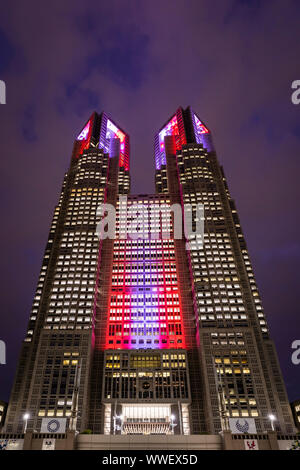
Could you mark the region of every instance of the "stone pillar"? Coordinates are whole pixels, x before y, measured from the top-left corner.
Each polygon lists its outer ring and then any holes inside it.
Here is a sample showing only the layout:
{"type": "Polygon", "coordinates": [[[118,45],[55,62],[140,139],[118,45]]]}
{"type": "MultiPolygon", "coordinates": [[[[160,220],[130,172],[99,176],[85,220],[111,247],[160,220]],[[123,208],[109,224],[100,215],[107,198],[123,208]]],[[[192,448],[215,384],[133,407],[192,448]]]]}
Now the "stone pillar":
{"type": "Polygon", "coordinates": [[[24,436],[24,441],[23,450],[31,450],[32,444],[32,438],[33,432],[31,431],[27,431],[24,436]]]}
{"type": "Polygon", "coordinates": [[[277,439],[277,435],[276,431],[269,431],[268,434],[268,441],[270,446],[270,450],[279,450],[279,447],[277,439]]]}
{"type": "Polygon", "coordinates": [[[232,438],[232,434],[230,430],[225,430],[220,433],[222,437],[222,440],[223,450],[233,450],[234,448],[232,438]]]}
{"type": "Polygon", "coordinates": [[[75,431],[71,430],[67,430],[66,435],[66,439],[65,450],[74,450],[75,448],[75,431]]]}

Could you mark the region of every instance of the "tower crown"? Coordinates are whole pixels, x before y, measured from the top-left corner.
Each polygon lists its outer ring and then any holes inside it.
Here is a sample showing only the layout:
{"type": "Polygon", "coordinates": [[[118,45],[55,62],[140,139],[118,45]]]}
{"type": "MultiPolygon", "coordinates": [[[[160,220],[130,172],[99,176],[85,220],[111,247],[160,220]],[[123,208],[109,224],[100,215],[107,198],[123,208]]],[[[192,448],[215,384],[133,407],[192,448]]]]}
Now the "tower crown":
{"type": "Polygon", "coordinates": [[[156,169],[159,170],[161,166],[166,164],[166,159],[164,139],[167,136],[173,135],[175,138],[176,146],[176,150],[180,150],[182,146],[188,143],[200,143],[209,151],[213,151],[213,148],[210,131],[204,123],[194,112],[190,106],[185,109],[185,110],[180,106],[173,115],[168,119],[155,136],[155,157],[156,169]]]}
{"type": "Polygon", "coordinates": [[[109,154],[110,157],[115,156],[115,140],[119,138],[119,166],[124,168],[125,170],[129,170],[130,146],[130,140],[129,135],[104,112],[99,115],[95,111],[90,117],[76,138],[75,143],[75,148],[72,155],[77,158],[81,155],[85,149],[92,147],[97,147],[103,149],[105,153],[109,154]]]}

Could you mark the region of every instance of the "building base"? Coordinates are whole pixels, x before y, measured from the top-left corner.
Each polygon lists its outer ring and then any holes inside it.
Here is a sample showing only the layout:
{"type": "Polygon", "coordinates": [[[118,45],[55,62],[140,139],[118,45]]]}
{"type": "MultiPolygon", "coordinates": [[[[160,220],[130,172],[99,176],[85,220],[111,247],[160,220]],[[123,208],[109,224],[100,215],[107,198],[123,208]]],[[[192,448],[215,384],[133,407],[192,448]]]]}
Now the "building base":
{"type": "Polygon", "coordinates": [[[210,434],[192,435],[132,435],[75,434],[75,431],[68,431],[64,434],[50,434],[34,433],[29,431],[24,434],[0,434],[0,450],[81,450],[112,451],[148,450],[175,451],[185,450],[190,451],[213,450],[290,450],[296,448],[300,448],[300,435],[280,435],[272,431],[267,433],[251,435],[243,434],[233,434],[229,431],[225,431],[217,435],[210,434]]]}
{"type": "Polygon", "coordinates": [[[101,435],[93,434],[91,435],[78,435],[76,441],[76,449],[81,450],[222,450],[222,435],[163,435],[165,436],[155,435],[101,435]]]}

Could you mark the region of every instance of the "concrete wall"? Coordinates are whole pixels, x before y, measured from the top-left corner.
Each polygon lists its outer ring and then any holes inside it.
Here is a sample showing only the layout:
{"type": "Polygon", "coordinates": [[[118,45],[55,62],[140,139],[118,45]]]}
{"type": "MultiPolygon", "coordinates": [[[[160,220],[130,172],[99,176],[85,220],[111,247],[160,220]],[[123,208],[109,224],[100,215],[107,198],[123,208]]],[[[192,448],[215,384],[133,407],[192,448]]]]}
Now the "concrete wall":
{"type": "Polygon", "coordinates": [[[99,435],[93,434],[95,435],[78,435],[76,441],[76,449],[81,450],[169,450],[222,450],[222,439],[221,435],[191,435],[187,436],[179,435],[162,436],[156,435],[99,435]]]}
{"type": "Polygon", "coordinates": [[[297,438],[296,435],[277,436],[276,432],[272,432],[252,435],[232,434],[229,430],[219,434],[199,435],[128,435],[78,434],[75,438],[75,432],[69,431],[65,434],[47,434],[33,433],[29,431],[25,434],[0,434],[0,442],[6,439],[19,442],[19,449],[30,450],[42,450],[44,440],[51,440],[55,439],[55,450],[103,450],[107,451],[122,450],[158,450],[173,451],[188,450],[192,451],[207,450],[245,450],[245,444],[246,440],[257,443],[258,450],[289,450],[297,438]]]}

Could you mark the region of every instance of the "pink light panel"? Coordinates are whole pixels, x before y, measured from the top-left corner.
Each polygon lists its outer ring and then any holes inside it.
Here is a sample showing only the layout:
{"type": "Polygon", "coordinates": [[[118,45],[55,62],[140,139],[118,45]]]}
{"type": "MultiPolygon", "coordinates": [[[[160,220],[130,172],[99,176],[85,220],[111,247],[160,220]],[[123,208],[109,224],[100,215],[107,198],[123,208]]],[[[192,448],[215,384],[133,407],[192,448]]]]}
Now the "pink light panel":
{"type": "Polygon", "coordinates": [[[197,130],[199,134],[204,134],[209,133],[209,131],[205,126],[198,118],[194,113],[194,117],[196,125],[197,130]]]}
{"type": "Polygon", "coordinates": [[[76,150],[74,155],[77,159],[80,155],[82,155],[83,151],[89,147],[92,132],[93,122],[93,116],[92,116],[79,134],[76,139],[77,143],[76,146],[76,150]]]}
{"type": "Polygon", "coordinates": [[[159,141],[160,151],[164,151],[164,137],[170,135],[179,136],[179,131],[178,127],[177,116],[175,115],[164,128],[160,131],[159,136],[159,141]]]}
{"type": "Polygon", "coordinates": [[[111,121],[105,113],[103,113],[102,118],[99,144],[99,148],[103,148],[105,153],[110,153],[111,149],[111,144],[113,139],[119,139],[120,143],[120,147],[119,166],[125,168],[125,170],[129,170],[129,139],[128,135],[123,132],[118,126],[111,121]]]}
{"type": "Polygon", "coordinates": [[[106,340],[106,349],[138,349],[149,348],[153,349],[176,348],[185,348],[185,341],[183,327],[181,303],[177,277],[174,244],[174,240],[145,240],[139,239],[137,243],[129,239],[122,240],[118,239],[114,243],[114,254],[110,294],[106,340]]]}

